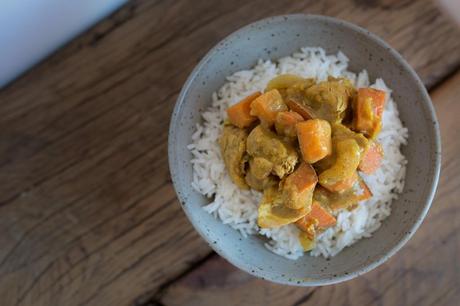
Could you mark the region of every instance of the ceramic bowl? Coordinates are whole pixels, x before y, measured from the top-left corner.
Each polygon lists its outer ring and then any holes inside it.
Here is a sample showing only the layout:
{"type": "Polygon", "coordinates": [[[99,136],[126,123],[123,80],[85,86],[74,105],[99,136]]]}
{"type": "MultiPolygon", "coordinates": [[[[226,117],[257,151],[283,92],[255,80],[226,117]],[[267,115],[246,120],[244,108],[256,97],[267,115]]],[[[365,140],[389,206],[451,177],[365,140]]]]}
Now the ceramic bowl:
{"type": "Polygon", "coordinates": [[[171,120],[169,136],[169,162],[173,183],[181,204],[190,221],[199,233],[217,253],[239,268],[258,277],[283,284],[307,286],[325,285],[345,281],[369,271],[383,263],[403,246],[415,232],[426,215],[434,195],[440,171],[440,144],[439,127],[431,101],[424,86],[414,71],[398,52],[369,31],[344,21],[328,17],[311,15],[287,15],[264,19],[244,27],[230,35],[219,43],[206,55],[189,76],[178,98],[171,120]],[[211,102],[211,94],[223,85],[226,77],[239,70],[252,68],[258,59],[275,59],[291,54],[304,46],[320,46],[328,53],[337,53],[340,49],[350,58],[349,70],[356,72],[366,68],[371,80],[381,76],[393,91],[393,96],[398,106],[402,121],[409,130],[408,144],[401,149],[408,160],[404,191],[397,200],[392,203],[392,213],[371,238],[361,240],[329,260],[319,257],[304,256],[297,260],[289,260],[268,251],[258,236],[244,238],[236,231],[205,212],[201,207],[210,201],[197,193],[191,186],[192,176],[191,155],[186,147],[190,142],[196,123],[201,121],[200,114],[211,102]]]}

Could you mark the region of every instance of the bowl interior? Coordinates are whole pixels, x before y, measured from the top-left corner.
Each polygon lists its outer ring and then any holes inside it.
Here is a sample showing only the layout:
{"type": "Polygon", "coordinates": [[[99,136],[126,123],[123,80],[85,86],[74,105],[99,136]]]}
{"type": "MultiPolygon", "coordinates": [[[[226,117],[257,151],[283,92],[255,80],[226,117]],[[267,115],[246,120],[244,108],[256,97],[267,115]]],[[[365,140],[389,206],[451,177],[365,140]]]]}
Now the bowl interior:
{"type": "Polygon", "coordinates": [[[250,25],[232,34],[211,50],[194,71],[182,90],[171,121],[169,144],[170,166],[175,187],[184,210],[197,230],[218,253],[238,267],[254,275],[280,283],[303,285],[322,285],[342,281],[363,273],[379,265],[400,248],[417,228],[427,212],[433,196],[438,177],[440,148],[437,122],[428,96],[422,84],[413,71],[395,51],[373,35],[362,29],[335,19],[318,16],[290,15],[269,18],[250,25]],[[349,70],[356,72],[367,69],[371,80],[381,76],[393,92],[393,97],[397,104],[402,121],[409,130],[409,142],[402,150],[408,160],[404,192],[392,205],[392,213],[370,239],[363,239],[329,260],[305,256],[294,262],[267,251],[259,237],[255,236],[244,238],[237,232],[205,212],[201,207],[209,201],[191,188],[192,175],[191,156],[186,147],[191,141],[191,136],[203,110],[211,103],[211,94],[224,84],[225,77],[239,70],[251,68],[259,58],[274,59],[291,54],[304,46],[318,46],[333,54],[341,49],[350,59],[349,70]]]}

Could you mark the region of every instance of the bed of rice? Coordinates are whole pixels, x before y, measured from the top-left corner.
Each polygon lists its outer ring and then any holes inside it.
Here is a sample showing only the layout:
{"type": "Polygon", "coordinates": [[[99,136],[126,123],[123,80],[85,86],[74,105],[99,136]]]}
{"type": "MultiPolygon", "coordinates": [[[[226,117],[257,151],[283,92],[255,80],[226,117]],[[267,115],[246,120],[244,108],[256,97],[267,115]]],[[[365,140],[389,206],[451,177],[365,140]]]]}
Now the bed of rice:
{"type": "Polygon", "coordinates": [[[361,238],[368,237],[381,226],[381,222],[391,214],[391,203],[403,189],[407,161],[399,149],[407,142],[408,131],[401,123],[396,105],[391,98],[391,92],[382,79],[378,79],[371,85],[366,70],[357,74],[347,71],[348,59],[341,51],[336,55],[327,55],[322,48],[303,48],[292,56],[281,58],[276,62],[260,60],[253,69],[240,71],[228,77],[226,82],[212,97],[212,105],[202,114],[203,122],[196,125],[196,131],[192,137],[192,142],[188,147],[192,154],[193,176],[193,188],[210,199],[210,203],[202,208],[240,232],[244,236],[258,233],[268,238],[266,247],[275,253],[290,259],[297,259],[304,254],[298,239],[298,230],[293,224],[273,229],[260,229],[257,225],[257,209],[261,194],[255,191],[242,190],[233,184],[225,169],[218,143],[218,139],[222,129],[222,123],[226,116],[226,108],[255,91],[263,91],[268,81],[277,75],[287,73],[324,80],[329,76],[346,77],[354,82],[357,87],[372,87],[384,90],[388,93],[383,118],[383,127],[378,139],[382,145],[385,153],[382,165],[376,173],[370,176],[362,175],[374,195],[370,200],[361,203],[354,211],[342,210],[337,215],[337,225],[318,235],[316,247],[308,254],[316,256],[332,257],[344,248],[353,244],[361,238]]]}

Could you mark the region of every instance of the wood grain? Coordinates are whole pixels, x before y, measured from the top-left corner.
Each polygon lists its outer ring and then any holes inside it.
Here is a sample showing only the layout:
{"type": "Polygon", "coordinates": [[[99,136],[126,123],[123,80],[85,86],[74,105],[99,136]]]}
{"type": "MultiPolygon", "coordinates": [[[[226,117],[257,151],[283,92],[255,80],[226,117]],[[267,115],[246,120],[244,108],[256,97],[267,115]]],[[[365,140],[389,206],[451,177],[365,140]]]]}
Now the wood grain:
{"type": "Polygon", "coordinates": [[[182,305],[215,305],[220,301],[228,301],[222,305],[398,305],[456,305],[460,296],[460,289],[457,285],[460,280],[460,239],[458,233],[460,229],[460,208],[457,204],[460,194],[460,162],[458,156],[460,149],[460,138],[456,135],[460,127],[457,115],[460,111],[458,100],[460,93],[460,72],[437,89],[432,95],[441,127],[443,148],[441,177],[436,198],[427,218],[417,233],[400,252],[379,268],[354,280],[337,285],[318,288],[295,288],[272,284],[253,277],[233,267],[220,257],[216,256],[172,285],[159,295],[161,302],[167,306],[182,305]]]}
{"type": "Polygon", "coordinates": [[[380,35],[401,52],[417,70],[428,87],[436,84],[460,64],[460,33],[429,1],[323,1],[185,1],[139,1],[132,2],[63,48],[0,92],[0,276],[0,295],[4,305],[128,305],[142,301],[154,294],[161,285],[174,279],[210,253],[210,249],[196,234],[181,211],[172,189],[167,166],[167,128],[175,99],[188,74],[199,59],[221,38],[245,24],[270,15],[299,12],[337,16],[364,26],[380,35]]]}

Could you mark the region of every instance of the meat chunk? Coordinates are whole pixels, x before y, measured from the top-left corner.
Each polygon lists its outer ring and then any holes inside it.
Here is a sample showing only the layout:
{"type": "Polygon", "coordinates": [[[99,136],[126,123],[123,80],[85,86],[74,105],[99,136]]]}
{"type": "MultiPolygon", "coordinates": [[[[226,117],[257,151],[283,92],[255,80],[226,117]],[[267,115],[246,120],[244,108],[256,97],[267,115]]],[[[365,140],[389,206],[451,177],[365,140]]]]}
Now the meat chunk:
{"type": "Polygon", "coordinates": [[[264,191],[264,190],[273,186],[277,186],[277,185],[279,181],[275,176],[271,175],[266,177],[262,179],[257,178],[250,172],[248,172],[245,177],[245,181],[249,186],[251,188],[258,191],[264,191]]]}
{"type": "Polygon", "coordinates": [[[245,180],[248,185],[252,188],[259,191],[263,191],[263,189],[276,185],[278,181],[274,176],[270,174],[273,168],[273,164],[269,161],[264,158],[260,157],[256,157],[254,158],[250,158],[249,163],[249,169],[246,175],[245,180]]]}
{"type": "Polygon", "coordinates": [[[351,102],[356,93],[350,81],[346,79],[341,79],[329,78],[328,81],[319,82],[303,89],[293,86],[286,90],[286,100],[289,107],[302,115],[306,119],[310,118],[315,119],[317,118],[326,120],[332,123],[339,122],[345,117],[347,107],[351,102]]]}
{"type": "Polygon", "coordinates": [[[245,165],[246,143],[248,136],[247,131],[231,125],[226,125],[219,140],[220,147],[222,156],[228,172],[233,182],[240,188],[248,189],[248,186],[245,181],[245,165]]]}
{"type": "Polygon", "coordinates": [[[276,186],[273,186],[264,190],[264,194],[259,206],[258,211],[258,226],[262,228],[271,228],[278,227],[295,222],[296,221],[306,215],[310,211],[308,207],[303,207],[300,209],[292,209],[287,207],[283,204],[282,197],[280,192],[276,186]]]}
{"type": "Polygon", "coordinates": [[[269,130],[260,125],[251,131],[247,139],[247,153],[254,158],[262,158],[270,162],[273,166],[272,173],[276,175],[280,178],[282,178],[293,171],[298,161],[298,155],[295,149],[288,143],[282,140],[282,138],[269,130]]]}

